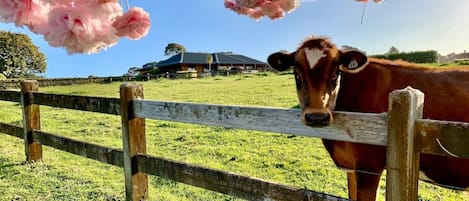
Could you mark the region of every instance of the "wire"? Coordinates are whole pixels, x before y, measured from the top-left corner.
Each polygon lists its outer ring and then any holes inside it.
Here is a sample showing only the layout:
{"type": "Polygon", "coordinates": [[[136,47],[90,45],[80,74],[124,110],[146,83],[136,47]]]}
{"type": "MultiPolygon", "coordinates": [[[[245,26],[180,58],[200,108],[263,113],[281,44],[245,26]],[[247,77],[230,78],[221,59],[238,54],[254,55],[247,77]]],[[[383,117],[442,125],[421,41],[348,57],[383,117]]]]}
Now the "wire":
{"type": "Polygon", "coordinates": [[[128,0],[119,0],[119,3],[125,12],[125,8],[127,11],[130,10],[130,5],[128,0]]]}
{"type": "Polygon", "coordinates": [[[363,21],[365,12],[366,4],[368,3],[365,2],[363,7],[361,19],[361,24],[363,24],[363,21]]]}
{"type": "Polygon", "coordinates": [[[130,9],[130,7],[129,0],[126,0],[127,11],[131,10],[130,9]]]}

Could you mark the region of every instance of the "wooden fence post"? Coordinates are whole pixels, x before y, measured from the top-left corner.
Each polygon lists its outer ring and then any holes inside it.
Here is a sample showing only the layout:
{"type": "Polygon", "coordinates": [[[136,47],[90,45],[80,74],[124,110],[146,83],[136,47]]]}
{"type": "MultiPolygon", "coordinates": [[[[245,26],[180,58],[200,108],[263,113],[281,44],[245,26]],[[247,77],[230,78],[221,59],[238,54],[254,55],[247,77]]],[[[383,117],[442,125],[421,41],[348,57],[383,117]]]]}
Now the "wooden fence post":
{"type": "Polygon", "coordinates": [[[120,87],[120,111],[122,122],[122,135],[123,140],[124,164],[126,199],[134,201],[139,200],[143,200],[147,196],[148,190],[148,179],[146,174],[138,172],[138,164],[135,156],[138,154],[146,154],[145,123],[145,119],[135,117],[134,113],[133,100],[138,99],[143,99],[143,86],[139,84],[130,83],[132,84],[122,84],[120,87]]]}
{"type": "Polygon", "coordinates": [[[20,82],[21,86],[21,99],[23,118],[23,127],[24,139],[25,147],[26,161],[31,162],[38,161],[42,159],[42,145],[34,141],[32,135],[32,130],[40,130],[40,114],[39,105],[32,104],[32,95],[28,92],[34,92],[38,91],[38,82],[35,80],[24,80],[20,82]]]}
{"type": "Polygon", "coordinates": [[[389,106],[388,117],[389,115],[388,134],[387,161],[386,194],[386,200],[392,201],[396,200],[403,201],[417,200],[418,194],[419,159],[420,146],[416,142],[416,136],[414,130],[415,119],[422,118],[424,93],[412,88],[408,87],[404,89],[391,92],[389,98],[389,106]]]}

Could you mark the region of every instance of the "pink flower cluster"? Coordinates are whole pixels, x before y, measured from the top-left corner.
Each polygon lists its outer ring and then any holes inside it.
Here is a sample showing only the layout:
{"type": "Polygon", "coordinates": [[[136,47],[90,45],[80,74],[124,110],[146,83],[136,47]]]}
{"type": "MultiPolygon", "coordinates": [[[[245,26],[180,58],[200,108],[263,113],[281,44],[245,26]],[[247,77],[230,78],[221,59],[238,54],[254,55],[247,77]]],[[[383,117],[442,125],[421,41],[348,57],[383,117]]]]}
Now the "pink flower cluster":
{"type": "Polygon", "coordinates": [[[120,37],[127,37],[131,39],[140,39],[148,33],[150,25],[150,19],[148,14],[142,8],[132,8],[125,14],[120,4],[115,0],[0,0],[0,20],[6,22],[11,22],[20,27],[26,26],[33,32],[37,34],[42,34],[51,46],[56,47],[63,47],[67,50],[69,54],[80,53],[96,53],[117,43],[120,37]]]}
{"type": "Polygon", "coordinates": [[[224,3],[226,8],[230,9],[238,14],[247,15],[252,18],[256,20],[260,19],[261,17],[266,16],[272,19],[278,19],[283,17],[287,13],[293,10],[299,6],[301,0],[225,0],[224,3]]]}

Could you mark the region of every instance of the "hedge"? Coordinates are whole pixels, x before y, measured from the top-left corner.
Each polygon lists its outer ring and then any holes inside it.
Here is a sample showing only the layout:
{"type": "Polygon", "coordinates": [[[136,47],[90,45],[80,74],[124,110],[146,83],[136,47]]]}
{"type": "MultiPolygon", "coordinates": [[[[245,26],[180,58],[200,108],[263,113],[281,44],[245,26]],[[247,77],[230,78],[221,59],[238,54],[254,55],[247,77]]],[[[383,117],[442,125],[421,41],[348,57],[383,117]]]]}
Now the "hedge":
{"type": "Polygon", "coordinates": [[[437,63],[438,61],[438,55],[437,51],[433,50],[429,50],[427,51],[423,51],[409,52],[395,53],[391,54],[373,55],[371,57],[386,59],[392,60],[396,60],[400,59],[406,61],[416,63],[437,63]]]}

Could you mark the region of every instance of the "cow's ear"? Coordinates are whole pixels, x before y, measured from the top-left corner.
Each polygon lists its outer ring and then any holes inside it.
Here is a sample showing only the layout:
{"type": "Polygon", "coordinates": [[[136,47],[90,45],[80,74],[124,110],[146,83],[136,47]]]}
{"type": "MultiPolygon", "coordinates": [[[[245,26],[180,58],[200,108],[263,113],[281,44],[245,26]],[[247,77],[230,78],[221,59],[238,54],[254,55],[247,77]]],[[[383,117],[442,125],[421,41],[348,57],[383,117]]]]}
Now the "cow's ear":
{"type": "Polygon", "coordinates": [[[284,71],[290,69],[291,66],[293,66],[294,60],[294,54],[289,54],[285,52],[277,52],[270,55],[267,60],[268,60],[268,64],[274,69],[278,71],[284,71]]]}
{"type": "Polygon", "coordinates": [[[340,64],[339,69],[344,72],[349,73],[356,73],[364,69],[368,63],[368,57],[363,53],[359,51],[353,50],[349,51],[341,51],[340,54],[340,64]]]}

